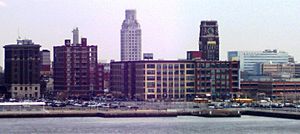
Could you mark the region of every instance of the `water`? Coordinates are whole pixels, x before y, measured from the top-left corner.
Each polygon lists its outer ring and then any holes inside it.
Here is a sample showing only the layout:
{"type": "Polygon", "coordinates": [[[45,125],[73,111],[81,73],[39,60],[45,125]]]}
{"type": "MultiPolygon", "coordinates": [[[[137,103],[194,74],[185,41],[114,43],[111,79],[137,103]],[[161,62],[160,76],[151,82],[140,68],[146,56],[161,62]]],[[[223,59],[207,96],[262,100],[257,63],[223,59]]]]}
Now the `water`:
{"type": "Polygon", "coordinates": [[[19,118],[15,119],[0,119],[0,134],[21,134],[34,133],[39,134],[43,133],[52,134],[72,134],[76,133],[89,134],[131,134],[201,134],[199,133],[208,134],[255,134],[259,133],[264,134],[300,134],[300,120],[283,119],[251,116],[243,116],[240,118],[208,118],[188,116],[181,116],[179,117],[155,118],[99,118],[95,117],[73,118],[27,118],[23,119],[19,118]]]}

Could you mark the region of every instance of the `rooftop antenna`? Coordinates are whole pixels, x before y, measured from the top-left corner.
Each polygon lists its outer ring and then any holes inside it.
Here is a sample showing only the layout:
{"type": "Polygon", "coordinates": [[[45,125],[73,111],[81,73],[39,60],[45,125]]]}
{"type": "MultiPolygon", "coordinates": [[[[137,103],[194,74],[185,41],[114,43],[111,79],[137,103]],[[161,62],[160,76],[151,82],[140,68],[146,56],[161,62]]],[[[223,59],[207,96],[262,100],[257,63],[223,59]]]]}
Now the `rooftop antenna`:
{"type": "Polygon", "coordinates": [[[21,44],[21,43],[20,30],[18,26],[18,33],[17,44],[21,44]]]}
{"type": "Polygon", "coordinates": [[[18,28],[18,39],[21,39],[20,34],[20,28],[18,28]]]}

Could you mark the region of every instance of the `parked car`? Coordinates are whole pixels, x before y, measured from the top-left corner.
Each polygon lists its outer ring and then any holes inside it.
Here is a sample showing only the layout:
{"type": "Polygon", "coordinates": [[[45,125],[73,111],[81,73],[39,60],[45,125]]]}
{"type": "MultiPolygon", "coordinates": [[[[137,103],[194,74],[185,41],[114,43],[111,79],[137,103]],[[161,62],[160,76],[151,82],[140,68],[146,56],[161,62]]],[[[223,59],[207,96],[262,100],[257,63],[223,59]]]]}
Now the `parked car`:
{"type": "Polygon", "coordinates": [[[208,108],[211,109],[215,109],[215,105],[213,104],[208,104],[208,108]]]}
{"type": "Polygon", "coordinates": [[[231,106],[233,108],[239,108],[241,106],[237,103],[232,103],[231,106]]]}
{"type": "Polygon", "coordinates": [[[55,107],[66,107],[66,104],[62,102],[54,102],[50,104],[52,105],[50,106],[55,107]]]}
{"type": "Polygon", "coordinates": [[[72,105],[75,106],[82,107],[82,104],[78,103],[76,103],[72,105]]]}

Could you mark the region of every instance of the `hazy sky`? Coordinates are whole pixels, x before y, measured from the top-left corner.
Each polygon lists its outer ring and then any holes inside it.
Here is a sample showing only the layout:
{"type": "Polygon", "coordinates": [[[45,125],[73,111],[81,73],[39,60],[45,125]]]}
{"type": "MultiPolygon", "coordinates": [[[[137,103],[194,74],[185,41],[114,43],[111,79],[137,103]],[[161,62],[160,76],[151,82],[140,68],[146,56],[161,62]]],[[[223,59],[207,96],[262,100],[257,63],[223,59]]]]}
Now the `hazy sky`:
{"type": "Polygon", "coordinates": [[[88,43],[98,45],[98,59],[103,60],[109,60],[111,59],[120,60],[120,32],[121,24],[125,17],[125,9],[137,9],[137,17],[142,29],[142,52],[153,52],[155,59],[181,59],[186,57],[186,51],[191,50],[198,50],[199,26],[201,20],[217,20],[219,24],[220,43],[221,59],[227,59],[227,51],[234,50],[252,50],[277,49],[286,51],[295,56],[296,60],[300,61],[300,0],[229,0],[132,0],[0,0],[0,45],[1,49],[0,54],[0,65],[3,66],[4,56],[4,51],[3,46],[7,44],[15,43],[18,36],[18,28],[22,38],[32,39],[36,43],[41,44],[42,48],[51,50],[51,54],[54,45],[63,45],[64,39],[72,37],[72,29],[79,26],[80,36],[88,38],[88,43]]]}

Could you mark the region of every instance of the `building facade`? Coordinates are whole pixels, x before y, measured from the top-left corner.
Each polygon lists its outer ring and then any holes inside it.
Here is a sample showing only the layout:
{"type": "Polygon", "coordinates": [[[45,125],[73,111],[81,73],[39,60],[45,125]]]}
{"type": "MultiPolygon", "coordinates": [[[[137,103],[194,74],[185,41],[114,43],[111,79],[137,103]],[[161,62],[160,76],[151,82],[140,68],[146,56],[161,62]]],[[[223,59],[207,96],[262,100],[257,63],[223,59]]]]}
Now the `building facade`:
{"type": "Polygon", "coordinates": [[[153,60],[154,58],[154,54],[152,53],[143,53],[143,60],[153,60]]]}
{"type": "Polygon", "coordinates": [[[189,101],[193,100],[198,95],[205,95],[209,96],[209,99],[228,99],[234,97],[238,93],[239,85],[238,62],[230,62],[208,61],[179,60],[175,61],[154,60],[150,61],[111,62],[111,92],[117,97],[132,99],[147,100],[160,100],[189,101]]]}
{"type": "Polygon", "coordinates": [[[4,72],[0,71],[0,101],[1,101],[7,96],[4,96],[8,93],[7,92],[5,85],[4,72]]]}
{"type": "Polygon", "coordinates": [[[199,51],[187,51],[187,60],[195,60],[196,59],[201,60],[202,58],[202,53],[199,51]]]}
{"type": "Polygon", "coordinates": [[[219,38],[218,29],[218,25],[217,21],[201,21],[200,29],[199,44],[199,51],[201,52],[203,61],[204,60],[219,60],[219,38]]]}
{"type": "Polygon", "coordinates": [[[298,63],[296,64],[295,65],[295,78],[300,78],[300,64],[298,63]]]}
{"type": "Polygon", "coordinates": [[[51,74],[51,64],[50,55],[50,51],[48,50],[42,50],[40,53],[41,60],[41,64],[39,65],[41,65],[40,69],[41,67],[40,73],[41,75],[50,76],[51,74]]]}
{"type": "Polygon", "coordinates": [[[195,87],[196,91],[196,95],[203,96],[204,94],[208,95],[214,100],[219,99],[224,100],[232,98],[236,98],[239,97],[240,81],[239,82],[240,77],[239,70],[239,64],[238,62],[218,61],[206,61],[198,60],[200,61],[196,61],[195,65],[196,81],[195,87]]]}
{"type": "Polygon", "coordinates": [[[18,39],[17,44],[7,45],[4,46],[5,52],[5,83],[7,87],[8,91],[11,95],[10,97],[20,99],[25,99],[40,98],[40,45],[36,44],[33,43],[32,40],[19,40],[18,39]]]}
{"type": "Polygon", "coordinates": [[[275,101],[287,102],[298,101],[300,100],[300,81],[242,81],[241,84],[241,93],[244,97],[249,98],[251,98],[255,100],[265,99],[266,98],[270,98],[275,101]]]}
{"type": "Polygon", "coordinates": [[[258,75],[259,73],[259,68],[261,63],[283,64],[285,64],[289,62],[289,57],[288,53],[282,51],[274,50],[266,50],[262,51],[229,51],[228,54],[228,61],[240,61],[240,71],[243,73],[245,73],[253,75],[258,75]]]}
{"type": "MultiPolygon", "coordinates": [[[[56,95],[64,98],[69,97],[86,97],[91,96],[97,94],[100,90],[98,85],[97,64],[97,45],[87,45],[87,38],[81,38],[81,44],[75,44],[76,42],[71,44],[71,40],[65,40],[65,44],[61,46],[54,46],[54,59],[53,66],[54,76],[53,74],[54,82],[54,91],[56,95]]],[[[75,31],[76,34],[72,34],[76,37],[79,37],[75,31]]]]}
{"type": "Polygon", "coordinates": [[[103,66],[103,89],[107,90],[107,93],[109,91],[110,83],[110,63],[101,63],[103,66]]]}
{"type": "Polygon", "coordinates": [[[295,77],[295,64],[291,63],[285,64],[277,64],[261,63],[260,66],[259,70],[260,74],[265,76],[269,76],[273,79],[277,79],[282,80],[287,79],[291,79],[295,77]]]}
{"type": "Polygon", "coordinates": [[[136,11],[134,10],[127,10],[126,9],[125,14],[126,12],[125,19],[122,24],[122,27],[120,31],[121,35],[121,61],[136,61],[141,60],[142,50],[141,52],[142,47],[141,38],[141,30],[140,25],[136,19],[136,11]]]}

